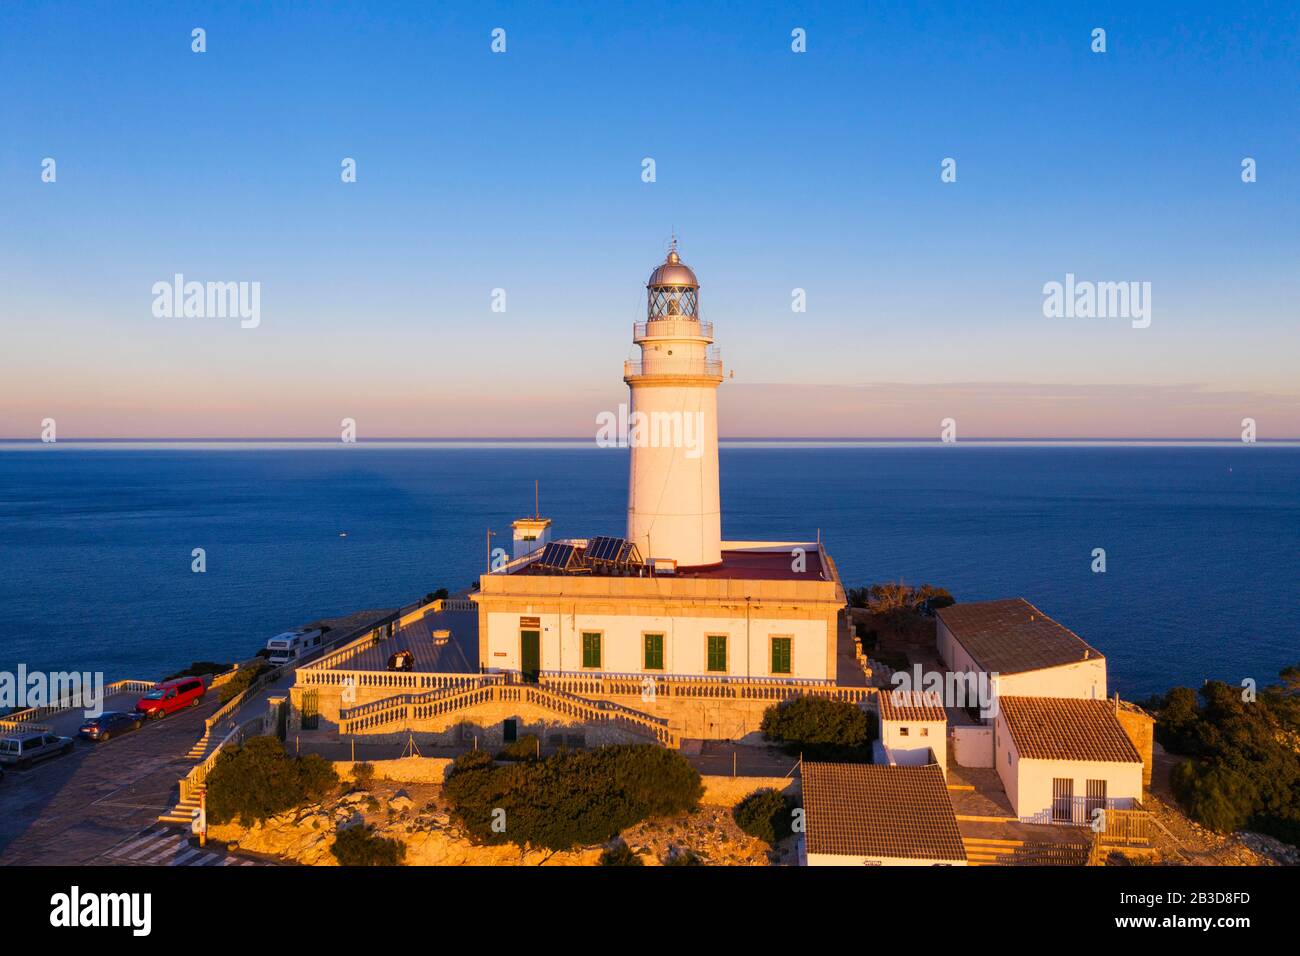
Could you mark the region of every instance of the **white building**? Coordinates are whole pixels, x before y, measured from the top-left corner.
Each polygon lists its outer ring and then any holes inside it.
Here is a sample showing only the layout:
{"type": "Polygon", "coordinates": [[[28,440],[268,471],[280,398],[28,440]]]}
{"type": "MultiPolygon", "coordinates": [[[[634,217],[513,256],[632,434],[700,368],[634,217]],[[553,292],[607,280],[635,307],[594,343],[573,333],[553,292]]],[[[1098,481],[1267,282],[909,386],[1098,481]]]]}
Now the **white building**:
{"type": "Polygon", "coordinates": [[[722,363],[713,349],[713,325],[700,320],[699,281],[674,247],[647,282],[647,318],[631,330],[641,360],[624,364],[624,380],[630,389],[630,463],[626,536],[554,539],[538,550],[518,539],[536,528],[516,526],[516,561],[479,579],[479,665],[486,672],[517,672],[528,682],[547,677],[662,679],[755,679],[833,684],[837,677],[837,645],[846,597],[830,557],[817,541],[722,541],[719,487],[716,391],[723,378],[722,363]]]}
{"type": "Polygon", "coordinates": [[[1045,697],[1001,696],[994,724],[995,766],[1016,815],[1027,823],[1092,824],[1096,810],[1130,809],[1141,803],[1144,762],[1116,715],[1116,701],[1045,697]]]}
{"type": "Polygon", "coordinates": [[[805,830],[800,842],[801,863],[811,866],[899,866],[967,866],[967,856],[943,775],[938,766],[892,766],[803,762],[801,775],[805,830]]]}
{"type": "Polygon", "coordinates": [[[937,610],[937,649],[946,666],[952,671],[987,675],[995,696],[1011,695],[1104,699],[1107,695],[1107,674],[1104,656],[1072,631],[1058,623],[1021,597],[1012,599],[958,604],[937,610]]]}
{"type": "Polygon", "coordinates": [[[876,762],[900,765],[918,766],[934,763],[946,774],[947,762],[947,717],[940,695],[936,692],[895,689],[881,690],[877,697],[879,711],[880,733],[876,762]]]}

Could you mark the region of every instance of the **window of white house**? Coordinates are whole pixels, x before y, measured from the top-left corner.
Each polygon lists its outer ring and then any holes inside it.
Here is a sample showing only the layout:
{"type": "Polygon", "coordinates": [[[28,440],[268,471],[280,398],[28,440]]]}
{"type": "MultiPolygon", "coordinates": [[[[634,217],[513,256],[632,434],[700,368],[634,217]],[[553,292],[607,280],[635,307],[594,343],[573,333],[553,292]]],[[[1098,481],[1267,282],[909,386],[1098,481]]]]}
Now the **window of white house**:
{"type": "Polygon", "coordinates": [[[909,727],[903,726],[900,729],[900,736],[905,737],[909,736],[909,727]]]}

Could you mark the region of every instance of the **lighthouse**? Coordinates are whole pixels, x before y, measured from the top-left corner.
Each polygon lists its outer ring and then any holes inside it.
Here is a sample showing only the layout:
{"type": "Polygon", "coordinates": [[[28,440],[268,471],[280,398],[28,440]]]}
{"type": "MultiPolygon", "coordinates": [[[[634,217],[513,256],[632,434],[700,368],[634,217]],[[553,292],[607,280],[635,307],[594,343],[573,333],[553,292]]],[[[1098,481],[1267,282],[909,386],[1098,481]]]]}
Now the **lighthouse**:
{"type": "Polygon", "coordinates": [[[627,537],[635,543],[643,556],[658,566],[707,567],[722,563],[717,426],[717,389],[723,378],[722,363],[713,342],[713,325],[700,319],[698,279],[677,253],[675,238],[664,262],[653,271],[647,283],[647,320],[634,324],[633,341],[640,349],[640,360],[625,362],[624,379],[630,390],[630,464],[627,537]]]}

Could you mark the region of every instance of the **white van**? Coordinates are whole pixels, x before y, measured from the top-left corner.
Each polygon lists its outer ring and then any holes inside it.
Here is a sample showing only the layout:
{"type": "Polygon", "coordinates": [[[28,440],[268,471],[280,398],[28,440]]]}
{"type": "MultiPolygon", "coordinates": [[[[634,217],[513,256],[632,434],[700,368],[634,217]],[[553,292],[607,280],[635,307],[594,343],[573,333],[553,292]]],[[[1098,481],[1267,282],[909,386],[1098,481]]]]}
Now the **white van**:
{"type": "Polygon", "coordinates": [[[266,647],[269,652],[268,659],[271,664],[278,665],[306,657],[321,646],[323,631],[319,629],[299,629],[277,635],[268,640],[266,647]]]}

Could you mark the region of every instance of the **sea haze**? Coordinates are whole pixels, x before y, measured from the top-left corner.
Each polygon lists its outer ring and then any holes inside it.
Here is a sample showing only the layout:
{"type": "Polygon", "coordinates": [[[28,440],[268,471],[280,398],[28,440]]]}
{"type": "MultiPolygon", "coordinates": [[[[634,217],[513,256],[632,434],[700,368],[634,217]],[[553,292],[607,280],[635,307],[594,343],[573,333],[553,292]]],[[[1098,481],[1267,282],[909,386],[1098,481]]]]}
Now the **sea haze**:
{"type": "MultiPolygon", "coordinates": [[[[485,565],[488,528],[509,549],[509,522],[533,510],[533,480],[541,481],[542,508],[561,537],[622,533],[625,523],[627,451],[531,443],[517,446],[117,446],[29,448],[0,454],[0,668],[103,670],[108,678],[154,678],[197,659],[230,660],[247,657],[280,629],[353,610],[399,606],[441,586],[462,590],[485,565]],[[191,551],[206,550],[207,572],[191,573],[191,551]]],[[[947,586],[960,601],[1022,595],[1103,651],[1109,659],[1112,688],[1133,697],[1211,678],[1269,682],[1282,667],[1299,662],[1300,448],[1255,446],[731,446],[721,449],[724,538],[812,541],[820,531],[848,587],[891,579],[947,586]],[[1107,573],[1091,572],[1094,548],[1106,549],[1107,573]]]]}

